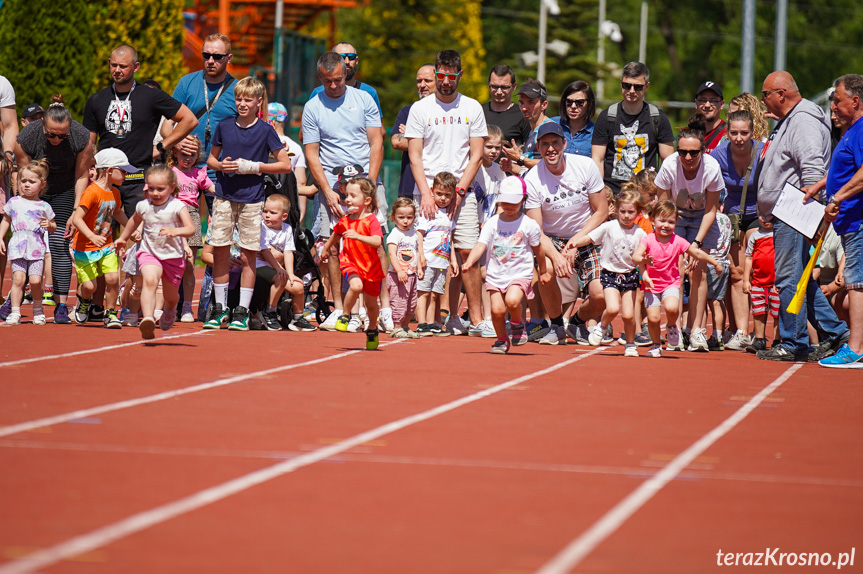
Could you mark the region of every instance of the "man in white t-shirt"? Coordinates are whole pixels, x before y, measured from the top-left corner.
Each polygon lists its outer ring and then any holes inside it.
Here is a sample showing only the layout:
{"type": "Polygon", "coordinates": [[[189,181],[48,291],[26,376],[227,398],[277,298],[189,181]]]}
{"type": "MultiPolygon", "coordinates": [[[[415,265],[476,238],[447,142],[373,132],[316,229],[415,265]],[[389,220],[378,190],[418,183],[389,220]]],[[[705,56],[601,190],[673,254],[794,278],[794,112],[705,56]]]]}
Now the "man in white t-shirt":
{"type": "MultiPolygon", "coordinates": [[[[482,160],[483,140],[487,133],[484,111],[479,102],[461,94],[457,90],[462,72],[460,54],[454,50],[443,50],[437,54],[435,65],[436,93],[423,98],[411,107],[405,129],[412,172],[416,183],[414,198],[424,216],[432,220],[437,210],[431,188],[435,176],[442,172],[452,173],[458,181],[455,199],[447,210],[455,219],[453,247],[464,262],[479,237],[479,217],[477,208],[463,210],[459,209],[468,190],[475,178],[482,160]]],[[[474,267],[451,283],[450,289],[457,292],[460,288],[459,279],[463,276],[471,324],[475,328],[468,331],[475,335],[483,335],[481,299],[482,282],[479,267],[474,267]]],[[[490,324],[484,331],[491,332],[490,324]]],[[[457,309],[451,309],[452,313],[457,313],[457,309]]]]}
{"type": "Polygon", "coordinates": [[[551,329],[546,336],[538,341],[542,344],[566,344],[566,332],[563,326],[561,290],[557,280],[570,277],[575,270],[585,291],[589,296],[572,316],[570,323],[570,335],[578,341],[587,344],[586,320],[598,318],[604,308],[604,301],[599,276],[600,269],[598,247],[590,245],[565,254],[561,252],[569,239],[585,235],[607,220],[608,206],[604,192],[604,182],[597,166],[590,158],[574,155],[565,155],[566,139],[559,122],[547,122],[537,129],[538,150],[543,159],[526,174],[525,181],[527,186],[526,213],[539,224],[543,231],[542,244],[547,257],[547,268],[555,270],[551,281],[540,288],[542,299],[552,323],[551,329]]]}

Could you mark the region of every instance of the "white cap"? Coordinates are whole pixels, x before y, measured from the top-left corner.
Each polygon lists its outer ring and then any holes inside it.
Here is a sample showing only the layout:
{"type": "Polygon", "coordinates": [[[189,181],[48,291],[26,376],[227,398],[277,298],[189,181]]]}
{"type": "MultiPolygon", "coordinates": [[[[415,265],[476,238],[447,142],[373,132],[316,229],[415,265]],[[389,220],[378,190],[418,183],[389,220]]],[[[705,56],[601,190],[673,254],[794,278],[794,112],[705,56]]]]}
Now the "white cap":
{"type": "Polygon", "coordinates": [[[526,196],[526,184],[523,179],[518,176],[512,175],[505,178],[500,184],[497,199],[497,203],[509,203],[516,204],[521,202],[526,196]]]}
{"type": "Polygon", "coordinates": [[[115,148],[106,148],[95,154],[96,169],[109,168],[118,168],[129,173],[135,173],[141,170],[130,165],[126,154],[120,150],[115,148]]]}

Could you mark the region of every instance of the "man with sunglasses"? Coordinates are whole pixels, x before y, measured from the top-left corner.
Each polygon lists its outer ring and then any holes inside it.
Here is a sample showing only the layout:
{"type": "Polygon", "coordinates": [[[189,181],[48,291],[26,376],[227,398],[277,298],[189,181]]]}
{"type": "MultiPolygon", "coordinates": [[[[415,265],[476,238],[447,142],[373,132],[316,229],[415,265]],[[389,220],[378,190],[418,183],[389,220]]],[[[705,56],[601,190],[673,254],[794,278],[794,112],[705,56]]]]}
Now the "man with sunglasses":
{"type": "Polygon", "coordinates": [[[109,61],[110,74],[114,81],[112,85],[90,96],[85,106],[82,123],[90,132],[90,144],[95,146],[98,140],[99,149],[115,148],[124,152],[132,165],[142,171],[127,174],[120,191],[125,213],[131,217],[138,202],[144,199],[144,182],[143,171],[159,158],[165,150],[181,140],[191,132],[198,122],[190,109],[161,90],[138,85],[133,76],[140,68],[137,52],[131,46],[121,45],[112,52],[109,61]],[[177,123],[176,128],[157,144],[153,142],[163,116],[177,123]]]}
{"type": "Polygon", "coordinates": [[[710,80],[701,84],[696,91],[695,98],[696,109],[703,117],[705,128],[705,136],[704,141],[706,153],[711,153],[721,142],[726,133],[726,122],[720,117],[725,103],[722,89],[720,85],[710,80]]]}
{"type": "Polygon", "coordinates": [[[510,66],[502,64],[493,67],[490,72],[488,82],[490,101],[482,105],[487,125],[497,125],[503,132],[502,142],[514,142],[521,147],[530,135],[531,127],[518,106],[512,100],[512,96],[517,86],[515,73],[510,66]]]}
{"type": "Polygon", "coordinates": [[[646,65],[640,62],[630,62],[623,68],[621,84],[623,100],[602,111],[596,119],[592,142],[592,158],[604,176],[604,181],[617,195],[621,185],[641,170],[658,167],[658,158],[664,159],[674,152],[674,136],[668,117],[655,106],[644,101],[649,85],[649,71],[646,65]]]}
{"type": "MultiPolygon", "coordinates": [[[[205,167],[210,150],[212,133],[220,121],[237,115],[234,92],[235,78],[226,70],[233,58],[229,36],[221,34],[212,34],[205,37],[202,48],[203,69],[186,75],[181,78],[174,90],[172,97],[193,111],[199,122],[191,134],[177,144],[184,153],[196,153],[197,147],[190,137],[194,136],[202,143],[202,150],[197,167],[205,167]]],[[[162,128],[163,137],[168,135],[176,126],[167,121],[162,128]]],[[[213,195],[204,194],[208,207],[212,207],[213,195]]],[[[208,175],[212,181],[217,181],[214,171],[208,168],[208,175]]]]}

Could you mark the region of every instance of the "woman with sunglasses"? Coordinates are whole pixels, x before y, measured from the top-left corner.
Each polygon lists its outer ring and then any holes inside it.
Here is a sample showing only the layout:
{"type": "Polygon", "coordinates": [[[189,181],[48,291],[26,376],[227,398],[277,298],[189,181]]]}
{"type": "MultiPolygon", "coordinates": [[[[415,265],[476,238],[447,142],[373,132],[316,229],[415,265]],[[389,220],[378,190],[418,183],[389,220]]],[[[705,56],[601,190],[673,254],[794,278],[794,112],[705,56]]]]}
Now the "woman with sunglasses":
{"type": "MultiPolygon", "coordinates": [[[[706,252],[717,247],[720,235],[716,217],[721,195],[725,187],[719,164],[713,157],[704,153],[704,130],[688,127],[679,132],[677,150],[664,161],[655,179],[658,201],[670,200],[678,207],[679,215],[675,233],[706,252]]],[[[689,269],[690,282],[689,307],[686,332],[690,332],[690,351],[709,351],[702,327],[707,300],[707,283],[704,279],[705,265],[695,260],[689,269]]]]}
{"type": "Polygon", "coordinates": [[[565,88],[560,98],[559,116],[553,117],[552,121],[559,122],[564,132],[566,140],[565,153],[591,157],[591,145],[594,129],[595,98],[593,90],[587,82],[579,80],[571,83],[565,88]]]}
{"type": "Polygon", "coordinates": [[[49,246],[52,257],[52,282],[54,287],[56,307],[54,313],[55,323],[71,323],[66,305],[73,265],[69,250],[69,242],[71,235],[71,216],[81,194],[88,184],[88,170],[93,161],[92,149],[89,143],[90,133],[84,126],[73,120],[69,111],[64,105],[62,94],[52,97],[52,103],[46,111],[43,119],[28,124],[18,135],[16,153],[20,167],[34,160],[46,158],[50,168],[44,200],[50,204],[55,213],[56,231],[49,235],[49,246]]]}

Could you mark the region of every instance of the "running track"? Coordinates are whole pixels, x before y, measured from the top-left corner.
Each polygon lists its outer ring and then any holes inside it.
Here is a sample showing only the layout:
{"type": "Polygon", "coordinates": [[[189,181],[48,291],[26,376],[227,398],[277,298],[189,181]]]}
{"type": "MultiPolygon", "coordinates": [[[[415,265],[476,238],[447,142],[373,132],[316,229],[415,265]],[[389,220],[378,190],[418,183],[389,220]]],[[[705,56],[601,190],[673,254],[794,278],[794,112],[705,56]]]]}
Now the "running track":
{"type": "MultiPolygon", "coordinates": [[[[0,329],[0,572],[172,573],[209,572],[563,573],[686,573],[731,570],[716,565],[716,551],[759,552],[778,545],[782,552],[842,553],[863,545],[863,453],[861,372],[759,361],[742,353],[668,354],[661,360],[623,358],[621,347],[522,347],[506,357],[488,355],[490,341],[466,337],[393,342],[384,335],[379,352],[360,351],[364,336],[332,333],[201,332],[200,325],[182,325],[151,344],[141,344],[136,328],[110,332],[98,326],[27,326],[0,329]]],[[[863,556],[857,555],[851,572],[862,571],[863,556]]]]}

